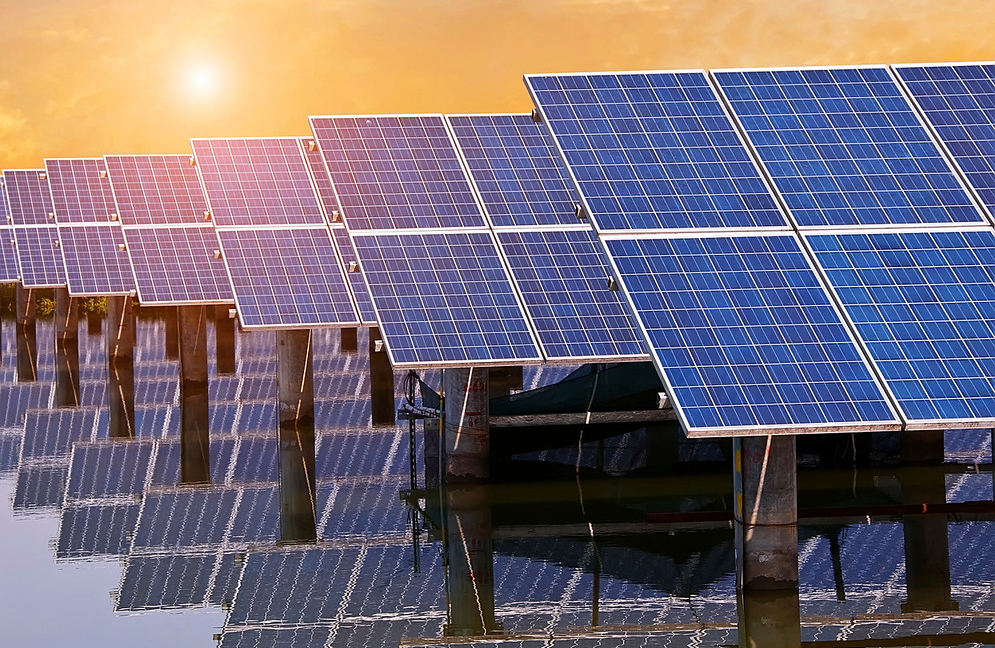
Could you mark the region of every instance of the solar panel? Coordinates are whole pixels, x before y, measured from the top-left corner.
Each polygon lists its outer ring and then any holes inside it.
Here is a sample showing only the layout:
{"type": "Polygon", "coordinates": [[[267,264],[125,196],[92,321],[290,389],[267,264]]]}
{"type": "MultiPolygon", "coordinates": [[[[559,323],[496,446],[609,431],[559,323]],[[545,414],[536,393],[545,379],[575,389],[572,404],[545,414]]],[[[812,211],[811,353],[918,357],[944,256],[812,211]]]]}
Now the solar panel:
{"type": "Polygon", "coordinates": [[[130,535],[136,525],[139,511],[138,504],[112,503],[92,506],[70,506],[62,508],[56,554],[59,559],[80,559],[98,556],[119,556],[127,554],[130,546],[130,535]]]}
{"type": "Polygon", "coordinates": [[[311,127],[325,160],[346,223],[350,230],[456,227],[486,227],[486,223],[456,149],[441,115],[411,115],[404,116],[310,117],[311,127]]]}
{"type": "Polygon", "coordinates": [[[55,287],[65,285],[65,271],[59,250],[57,246],[59,240],[56,226],[26,227],[14,227],[14,238],[21,282],[25,288],[55,287]]]}
{"type": "Polygon", "coordinates": [[[610,270],[593,233],[589,230],[498,232],[497,237],[536,331],[545,356],[549,359],[585,361],[603,361],[647,358],[640,335],[619,293],[609,287],[610,270]]]}
{"type": "Polygon", "coordinates": [[[98,412],[94,409],[66,408],[33,410],[26,413],[24,428],[24,438],[22,446],[22,458],[32,460],[68,458],[74,443],[84,441],[93,441],[98,412]]]}
{"type": "Polygon", "coordinates": [[[619,73],[526,76],[525,82],[578,186],[597,230],[650,230],[687,228],[752,227],[783,228],[788,224],[714,89],[703,71],[619,73]]]}
{"type": "Polygon", "coordinates": [[[712,74],[799,226],[900,225],[931,223],[980,223],[984,219],[886,67],[772,69],[768,70],[718,71],[712,74]]]}
{"type": "Polygon", "coordinates": [[[125,227],[124,234],[137,281],[137,294],[142,305],[171,305],[205,303],[227,303],[233,301],[231,285],[222,260],[215,258],[214,253],[219,247],[217,236],[213,228],[197,227],[125,227]]]}
{"type": "MultiPolygon", "coordinates": [[[[346,272],[347,277],[360,314],[360,318],[363,324],[375,324],[377,319],[370,294],[361,274],[354,272],[346,272]]],[[[344,227],[331,227],[331,234],[341,256],[344,267],[348,268],[353,263],[359,261],[348,233],[344,227]]]]}
{"type": "Polygon", "coordinates": [[[5,188],[11,212],[11,222],[15,225],[37,225],[54,224],[54,215],[51,195],[45,169],[34,169],[32,170],[4,170],[3,175],[5,188]]]}
{"type": "Polygon", "coordinates": [[[251,138],[247,139],[192,139],[192,146],[216,226],[316,225],[325,223],[298,138],[251,138]]]}
{"type": "Polygon", "coordinates": [[[140,611],[204,606],[207,602],[208,595],[218,560],[217,555],[172,555],[131,556],[125,566],[115,611],[140,611]]]}
{"type": "Polygon", "coordinates": [[[546,128],[532,119],[531,115],[501,114],[451,115],[446,116],[474,184],[480,195],[490,221],[495,226],[576,225],[578,221],[575,212],[577,201],[564,165],[546,128]]]}
{"type": "Polygon", "coordinates": [[[353,240],[376,310],[392,366],[481,366],[489,364],[531,364],[541,360],[541,355],[500,257],[493,235],[486,231],[366,235],[354,235],[353,240]]]}
{"type": "Polygon", "coordinates": [[[192,224],[204,222],[204,215],[209,209],[197,172],[188,155],[108,155],[104,158],[118,208],[121,222],[125,227],[137,225],[192,224]]]}
{"type": "Polygon", "coordinates": [[[238,492],[228,489],[198,489],[180,491],[146,492],[133,541],[133,551],[139,549],[175,549],[205,545],[222,545],[227,533],[226,529],[237,506],[238,492]]]}
{"type": "Polygon", "coordinates": [[[991,427],[995,419],[995,231],[989,230],[858,233],[805,237],[911,427],[930,428],[976,425],[991,427]]]}
{"type": "Polygon", "coordinates": [[[54,211],[58,223],[91,223],[112,221],[117,209],[115,203],[105,164],[103,158],[76,158],[72,159],[46,159],[45,164],[50,186],[54,211]]]}
{"type": "Polygon", "coordinates": [[[338,202],[321,152],[313,138],[301,138],[301,145],[315,184],[317,194],[329,223],[340,222],[338,202]]]}
{"type": "Polygon", "coordinates": [[[77,443],[73,450],[66,493],[67,499],[80,500],[138,494],[142,492],[150,464],[154,443],[146,440],[118,440],[89,443],[77,443]]]}
{"type": "Polygon", "coordinates": [[[135,289],[135,280],[121,227],[117,224],[97,225],[58,226],[58,231],[66,272],[68,290],[71,296],[95,296],[121,294],[128,294],[135,289]]]}
{"type": "Polygon", "coordinates": [[[995,110],[995,63],[981,64],[950,64],[919,66],[891,66],[922,113],[991,214],[995,215],[995,110]]]}
{"type": "Polygon", "coordinates": [[[689,436],[812,431],[898,429],[896,416],[797,240],[791,235],[766,234],[749,236],[605,238],[622,284],[641,321],[672,402],[689,436]]]}
{"type": "Polygon", "coordinates": [[[13,231],[10,224],[12,219],[2,176],[0,176],[0,283],[15,282],[19,279],[16,256],[13,241],[13,231]]]}
{"type": "Polygon", "coordinates": [[[307,229],[219,229],[218,234],[229,274],[242,327],[270,327],[307,328],[313,326],[358,326],[358,320],[342,269],[336,260],[335,251],[327,226],[307,229]]]}

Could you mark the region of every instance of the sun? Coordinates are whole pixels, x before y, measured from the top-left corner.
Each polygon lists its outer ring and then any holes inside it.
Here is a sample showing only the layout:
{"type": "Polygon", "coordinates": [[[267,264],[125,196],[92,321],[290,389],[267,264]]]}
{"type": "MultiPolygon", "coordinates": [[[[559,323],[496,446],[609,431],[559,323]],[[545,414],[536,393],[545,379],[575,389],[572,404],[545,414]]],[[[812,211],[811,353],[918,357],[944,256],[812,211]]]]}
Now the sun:
{"type": "Polygon", "coordinates": [[[189,89],[200,94],[207,94],[211,92],[216,88],[218,80],[216,70],[211,66],[207,64],[198,64],[191,67],[187,73],[187,81],[189,89]]]}

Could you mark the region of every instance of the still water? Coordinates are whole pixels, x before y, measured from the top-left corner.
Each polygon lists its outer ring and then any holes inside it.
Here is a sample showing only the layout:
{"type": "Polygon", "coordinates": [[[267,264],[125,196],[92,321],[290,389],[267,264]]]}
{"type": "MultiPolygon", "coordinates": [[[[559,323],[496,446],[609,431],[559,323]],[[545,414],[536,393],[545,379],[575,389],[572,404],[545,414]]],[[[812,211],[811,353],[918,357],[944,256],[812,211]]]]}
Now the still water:
{"type": "MultiPolygon", "coordinates": [[[[899,468],[885,438],[874,441],[875,466],[800,469],[799,596],[737,599],[731,510],[732,480],[718,443],[681,444],[681,465],[638,430],[605,440],[513,455],[498,483],[476,488],[426,489],[421,428],[390,416],[403,394],[403,374],[395,376],[394,398],[372,397],[381,367],[371,367],[367,333],[360,331],[355,350],[343,349],[338,331],[315,331],[314,490],[307,486],[308,448],[281,442],[277,426],[275,335],[262,332],[237,334],[235,373],[218,374],[211,333],[209,406],[203,411],[181,400],[177,361],[166,357],[164,321],[139,318],[134,356],[135,436],[115,434],[108,408],[107,363],[103,336],[80,323],[76,407],[62,407],[66,395],[57,389],[52,323],[38,321],[37,381],[18,380],[14,323],[4,320],[0,331],[0,493],[7,502],[0,514],[0,646],[487,646],[551,647],[720,646],[814,646],[995,645],[995,538],[990,430],[947,432],[944,466],[899,468]],[[181,433],[200,410],[210,432],[209,451],[192,462],[181,433]],[[315,511],[310,530],[298,513],[315,511]]],[[[522,387],[531,388],[563,378],[569,368],[525,369],[522,387]]],[[[801,463],[812,466],[820,459],[800,448],[801,463]]]]}

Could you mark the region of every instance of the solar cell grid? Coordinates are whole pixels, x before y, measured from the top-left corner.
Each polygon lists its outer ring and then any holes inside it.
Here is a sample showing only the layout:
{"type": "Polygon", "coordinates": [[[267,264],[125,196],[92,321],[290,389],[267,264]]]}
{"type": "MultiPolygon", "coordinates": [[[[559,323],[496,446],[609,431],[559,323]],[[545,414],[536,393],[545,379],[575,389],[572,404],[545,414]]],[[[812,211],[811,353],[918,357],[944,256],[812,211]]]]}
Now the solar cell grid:
{"type": "Polygon", "coordinates": [[[0,283],[15,282],[19,279],[16,255],[13,243],[13,231],[11,227],[12,217],[2,176],[0,176],[0,283]]]}
{"type": "Polygon", "coordinates": [[[458,227],[486,227],[486,223],[454,144],[441,115],[411,115],[404,116],[311,117],[310,122],[330,174],[346,224],[352,230],[458,227]]]}
{"type": "Polygon", "coordinates": [[[737,430],[794,431],[841,428],[896,429],[899,424],[876,380],[794,236],[768,234],[756,236],[676,238],[607,238],[605,242],[629,298],[639,316],[673,402],[689,434],[736,434],[737,430]]]}
{"type": "Polygon", "coordinates": [[[45,164],[50,186],[54,212],[59,223],[109,222],[117,211],[105,163],[102,158],[74,158],[72,159],[46,159],[45,164]]]}
{"type": "Polygon", "coordinates": [[[703,71],[677,72],[618,73],[526,76],[526,83],[587,204],[597,230],[650,230],[692,228],[753,227],[784,228],[788,223],[703,71]]]}
{"type": "MultiPolygon", "coordinates": [[[[361,320],[365,324],[375,324],[377,319],[370,294],[361,273],[347,271],[346,275],[358,308],[361,320]]],[[[343,266],[348,269],[351,263],[359,261],[348,233],[344,227],[331,227],[331,233],[342,259],[343,266]]]]}
{"type": "Polygon", "coordinates": [[[119,212],[121,222],[125,227],[135,225],[202,223],[208,207],[195,166],[190,163],[190,157],[186,155],[109,155],[104,157],[119,212]]]}
{"type": "Polygon", "coordinates": [[[214,253],[219,247],[217,235],[212,227],[128,227],[124,234],[137,281],[137,293],[142,305],[188,304],[197,303],[224,303],[233,301],[231,285],[222,260],[215,258],[214,253]]]}
{"type": "Polygon", "coordinates": [[[855,68],[809,68],[778,70],[716,71],[712,73],[798,226],[903,225],[930,223],[979,223],[984,219],[886,67],[855,68]]]}
{"type": "Polygon", "coordinates": [[[978,64],[933,65],[923,66],[893,66],[894,71],[952,156],[991,214],[995,214],[995,63],[978,64]]]}
{"type": "Polygon", "coordinates": [[[480,366],[488,364],[536,363],[542,358],[490,231],[455,232],[366,235],[354,235],[353,240],[378,316],[392,366],[480,366]]]}
{"type": "Polygon", "coordinates": [[[234,226],[296,225],[323,224],[324,220],[298,138],[251,138],[247,139],[193,139],[192,145],[215,224],[219,227],[234,226]]]}
{"type": "Polygon", "coordinates": [[[71,296],[91,296],[128,294],[136,288],[130,257],[124,247],[125,241],[121,227],[115,223],[97,226],[60,226],[58,230],[61,251],[65,265],[68,290],[71,296]]]}
{"type": "Polygon", "coordinates": [[[577,201],[564,165],[545,126],[534,121],[530,115],[495,114],[491,115],[450,115],[446,117],[453,131],[460,152],[467,164],[468,170],[484,204],[488,216],[494,226],[577,225],[578,220],[574,212],[577,201]]]}
{"type": "Polygon", "coordinates": [[[14,227],[14,238],[17,258],[22,285],[27,288],[53,287],[65,285],[65,270],[57,244],[59,240],[56,226],[42,226],[40,227],[14,227]]]}
{"type": "Polygon", "coordinates": [[[15,225],[39,225],[54,224],[53,208],[51,194],[44,169],[35,169],[31,170],[5,170],[3,174],[4,184],[11,213],[11,222],[15,225]]]}
{"type": "Polygon", "coordinates": [[[879,232],[830,235],[810,235],[806,238],[855,327],[911,425],[935,427],[937,420],[960,425],[991,425],[995,418],[995,232],[986,229],[966,231],[879,232]]]}
{"type": "Polygon", "coordinates": [[[338,212],[338,204],[328,171],[321,153],[314,139],[310,138],[301,138],[301,145],[315,184],[317,195],[325,212],[326,217],[331,223],[334,217],[334,213],[338,212]]]}

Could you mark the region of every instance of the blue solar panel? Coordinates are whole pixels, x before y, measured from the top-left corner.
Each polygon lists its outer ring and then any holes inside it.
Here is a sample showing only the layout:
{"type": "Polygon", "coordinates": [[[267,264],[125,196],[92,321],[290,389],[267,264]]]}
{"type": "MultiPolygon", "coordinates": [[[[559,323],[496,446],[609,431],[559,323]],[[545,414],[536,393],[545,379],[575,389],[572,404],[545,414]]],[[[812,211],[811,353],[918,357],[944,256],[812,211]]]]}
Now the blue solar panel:
{"type": "Polygon", "coordinates": [[[609,288],[610,269],[593,233],[589,230],[562,231],[498,232],[498,241],[509,263],[514,278],[536,331],[545,356],[549,359],[596,359],[603,361],[625,358],[645,358],[644,345],[620,293],[609,288]]]}
{"type": "Polygon", "coordinates": [[[128,252],[124,248],[125,241],[122,229],[117,223],[96,226],[81,225],[73,226],[59,226],[58,230],[62,253],[65,264],[68,290],[71,296],[93,296],[127,294],[135,289],[135,281],[128,252]]]}
{"type": "Polygon", "coordinates": [[[95,506],[71,506],[63,508],[60,520],[60,526],[55,555],[60,559],[76,559],[127,554],[130,544],[130,535],[137,522],[139,508],[137,504],[114,503],[95,506]]]}
{"type": "Polygon", "coordinates": [[[190,157],[186,155],[109,155],[104,158],[118,208],[121,222],[124,226],[139,225],[204,223],[204,213],[209,209],[195,166],[190,163],[190,157]]]}
{"type": "Polygon", "coordinates": [[[22,285],[27,288],[52,287],[66,284],[63,261],[57,245],[59,240],[57,228],[52,226],[29,227],[14,227],[14,237],[16,248],[16,253],[22,285]]]}
{"type": "Polygon", "coordinates": [[[983,218],[886,67],[846,68],[712,72],[799,227],[826,226],[983,222],[983,218]]]}
{"type": "MultiPolygon", "coordinates": [[[[374,310],[371,296],[361,274],[356,272],[347,272],[350,286],[358,307],[361,319],[364,324],[376,324],[376,314],[374,310]]],[[[344,265],[347,269],[351,263],[359,261],[348,233],[344,227],[331,227],[333,239],[341,256],[344,265]]]]}
{"type": "Polygon", "coordinates": [[[60,223],[110,222],[117,210],[106,167],[103,158],[76,158],[74,159],[49,159],[45,161],[56,219],[60,223]]]}
{"type": "Polygon", "coordinates": [[[137,291],[140,302],[145,305],[189,304],[196,303],[225,303],[233,301],[231,285],[222,260],[215,258],[214,252],[219,248],[217,235],[212,227],[127,227],[125,237],[137,280],[137,291]]]}
{"type": "Polygon", "coordinates": [[[624,287],[645,328],[657,363],[688,433],[728,434],[753,428],[766,434],[773,430],[816,431],[858,425],[863,429],[897,429],[898,423],[882,391],[796,239],[789,235],[685,238],[610,238],[605,240],[624,287]]]}
{"type": "Polygon", "coordinates": [[[37,225],[54,224],[54,215],[51,195],[45,169],[35,170],[5,170],[3,174],[4,184],[11,212],[11,222],[15,225],[37,225]]]}
{"type": "Polygon", "coordinates": [[[486,227],[486,223],[458,154],[441,115],[411,115],[413,116],[310,117],[311,126],[324,157],[345,219],[350,230],[450,227],[486,227]]]}
{"type": "Polygon", "coordinates": [[[2,177],[0,177],[0,283],[13,282],[19,279],[15,249],[13,243],[13,231],[10,225],[12,218],[2,177]]]}
{"type": "Polygon", "coordinates": [[[577,201],[565,167],[545,126],[534,121],[530,115],[451,115],[447,117],[472,179],[479,192],[493,226],[572,225],[577,223],[575,208],[577,201]]]}
{"type": "Polygon", "coordinates": [[[338,202],[321,152],[318,148],[314,139],[308,138],[301,138],[301,145],[314,180],[317,194],[329,222],[339,222],[337,214],[339,210],[338,202]]]}
{"type": "Polygon", "coordinates": [[[427,234],[355,235],[353,239],[363,272],[371,293],[392,365],[402,366],[513,364],[538,362],[541,356],[502,262],[493,236],[488,232],[469,232],[427,234]]]}
{"type": "Polygon", "coordinates": [[[47,459],[68,458],[75,442],[93,441],[98,413],[96,409],[64,408],[55,409],[33,410],[26,413],[22,451],[22,459],[47,459]]]}
{"type": "Polygon", "coordinates": [[[807,240],[908,420],[991,424],[995,419],[995,233],[987,229],[978,231],[880,233],[808,236],[807,240]]]}
{"type": "Polygon", "coordinates": [[[219,229],[218,233],[231,279],[240,320],[244,327],[277,327],[304,328],[323,325],[357,326],[358,320],[327,226],[309,229],[267,229],[235,230],[219,229]]]}
{"type": "Polygon", "coordinates": [[[79,500],[137,494],[142,492],[145,483],[154,443],[146,440],[114,440],[91,443],[78,443],[74,446],[66,494],[69,499],[79,500]]]}
{"type": "Polygon", "coordinates": [[[586,201],[597,230],[647,230],[676,228],[735,227],[786,227],[787,222],[704,72],[684,72],[526,76],[526,83],[586,201]]]}
{"type": "Polygon", "coordinates": [[[995,214],[995,63],[919,66],[893,66],[896,75],[903,81],[911,96],[948,150],[991,214],[995,214]]]}
{"type": "Polygon", "coordinates": [[[264,225],[317,225],[325,222],[299,142],[297,138],[252,138],[248,139],[193,139],[192,145],[215,223],[218,227],[264,225]]]}

